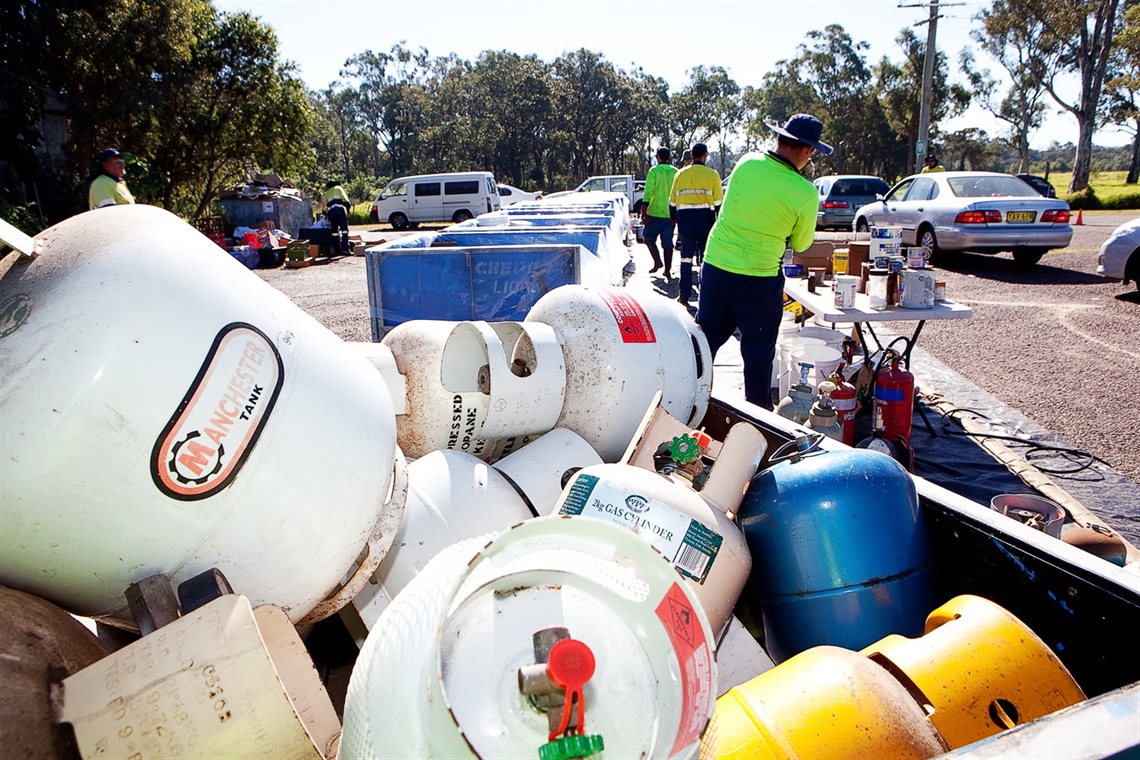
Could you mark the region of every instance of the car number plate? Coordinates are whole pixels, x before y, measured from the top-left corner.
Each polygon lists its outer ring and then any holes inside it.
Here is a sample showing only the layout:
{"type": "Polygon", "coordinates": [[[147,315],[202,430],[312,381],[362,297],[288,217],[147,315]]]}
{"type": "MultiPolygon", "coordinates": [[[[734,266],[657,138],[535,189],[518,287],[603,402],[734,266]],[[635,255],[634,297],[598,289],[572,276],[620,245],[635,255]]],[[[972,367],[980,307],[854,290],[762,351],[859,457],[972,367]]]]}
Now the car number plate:
{"type": "Polygon", "coordinates": [[[1037,213],[1033,211],[1009,211],[1006,215],[1006,221],[1010,223],[1019,222],[1033,222],[1037,213]]]}

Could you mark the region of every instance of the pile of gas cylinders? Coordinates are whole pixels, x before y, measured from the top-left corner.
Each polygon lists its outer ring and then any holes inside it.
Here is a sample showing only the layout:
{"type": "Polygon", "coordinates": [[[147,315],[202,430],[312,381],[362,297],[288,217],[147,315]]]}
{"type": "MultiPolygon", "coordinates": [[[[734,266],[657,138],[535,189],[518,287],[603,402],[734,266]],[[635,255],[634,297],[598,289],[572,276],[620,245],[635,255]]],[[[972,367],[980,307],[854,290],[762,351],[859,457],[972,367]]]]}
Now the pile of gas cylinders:
{"type": "MultiPolygon", "coordinates": [[[[3,479],[0,483],[0,669],[10,696],[0,709],[5,749],[19,757],[539,757],[933,757],[1085,699],[1079,687],[1044,643],[1011,614],[981,597],[939,598],[914,481],[897,461],[871,449],[819,447],[817,436],[772,441],[754,424],[738,423],[717,441],[702,427],[709,405],[712,363],[706,339],[684,309],[669,299],[626,289],[565,286],[544,295],[520,323],[406,321],[375,344],[346,344],[176,216],[147,206],[122,206],[79,215],[39,234],[31,250],[11,253],[0,279],[0,406],[3,479]],[[351,679],[339,694],[305,649],[315,623],[335,614],[353,638],[351,679]],[[97,619],[104,634],[98,638],[74,616],[97,619]]],[[[846,384],[832,380],[829,405],[842,411],[846,384]]]]}

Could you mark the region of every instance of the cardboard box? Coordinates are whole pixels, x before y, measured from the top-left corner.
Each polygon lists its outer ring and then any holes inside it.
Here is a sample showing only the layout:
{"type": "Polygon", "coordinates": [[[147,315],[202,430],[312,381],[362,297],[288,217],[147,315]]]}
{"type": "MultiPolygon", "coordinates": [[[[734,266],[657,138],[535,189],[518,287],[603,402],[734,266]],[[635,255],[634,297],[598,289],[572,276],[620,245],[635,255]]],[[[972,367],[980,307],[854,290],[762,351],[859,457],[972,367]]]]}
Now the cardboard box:
{"type": "Polygon", "coordinates": [[[809,267],[825,267],[829,275],[831,272],[831,259],[835,246],[831,241],[815,241],[805,252],[793,252],[792,263],[804,265],[806,271],[809,267]]]}

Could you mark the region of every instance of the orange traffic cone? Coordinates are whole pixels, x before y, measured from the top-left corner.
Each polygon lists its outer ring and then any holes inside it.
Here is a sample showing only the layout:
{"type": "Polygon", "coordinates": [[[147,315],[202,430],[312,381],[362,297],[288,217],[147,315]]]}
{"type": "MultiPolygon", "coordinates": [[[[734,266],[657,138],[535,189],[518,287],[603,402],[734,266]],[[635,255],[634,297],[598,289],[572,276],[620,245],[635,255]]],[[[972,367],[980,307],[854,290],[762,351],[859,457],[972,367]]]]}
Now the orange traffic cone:
{"type": "Polygon", "coordinates": [[[1074,225],[1083,225],[1082,209],[1078,209],[1078,213],[1074,225]]]}

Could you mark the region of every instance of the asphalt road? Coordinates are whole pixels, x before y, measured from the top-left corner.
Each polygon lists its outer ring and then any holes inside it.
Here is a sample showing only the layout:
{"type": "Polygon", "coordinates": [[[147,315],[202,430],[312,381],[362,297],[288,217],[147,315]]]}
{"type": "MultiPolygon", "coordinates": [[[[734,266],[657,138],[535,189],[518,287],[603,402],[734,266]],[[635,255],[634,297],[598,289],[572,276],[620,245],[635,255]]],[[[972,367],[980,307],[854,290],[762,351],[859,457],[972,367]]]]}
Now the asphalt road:
{"type": "MultiPolygon", "coordinates": [[[[1134,212],[1086,212],[1069,248],[1049,254],[1034,268],[1021,269],[1008,254],[989,256],[958,253],[939,265],[949,298],[972,306],[972,319],[927,322],[917,345],[915,374],[959,405],[986,405],[984,413],[1009,415],[1016,431],[1036,430],[1035,437],[1089,452],[1110,465],[1111,473],[1085,470],[1058,484],[1114,525],[1116,515],[1140,529],[1140,389],[1140,296],[1134,288],[1095,275],[1097,248],[1116,226],[1138,215],[1134,212]]],[[[304,269],[255,270],[264,279],[342,338],[353,341],[371,341],[365,258],[358,256],[324,260],[304,269]]],[[[638,284],[673,296],[677,282],[646,274],[651,260],[643,244],[634,248],[638,284]]],[[[404,234],[364,227],[354,229],[371,242],[404,234]]]]}

